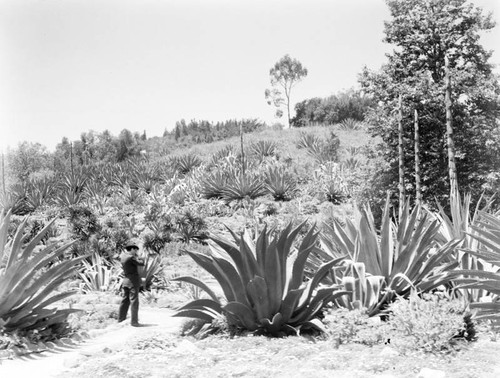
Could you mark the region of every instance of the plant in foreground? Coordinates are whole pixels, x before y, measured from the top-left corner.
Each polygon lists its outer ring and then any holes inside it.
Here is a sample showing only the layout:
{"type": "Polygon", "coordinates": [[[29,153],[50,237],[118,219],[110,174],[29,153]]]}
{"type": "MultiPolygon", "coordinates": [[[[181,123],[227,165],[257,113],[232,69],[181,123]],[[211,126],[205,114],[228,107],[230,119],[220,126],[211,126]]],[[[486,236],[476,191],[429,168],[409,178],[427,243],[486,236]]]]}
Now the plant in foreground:
{"type": "Polygon", "coordinates": [[[334,259],[321,265],[311,278],[304,282],[305,264],[311,252],[316,249],[318,235],[311,226],[298,248],[293,248],[293,243],[305,223],[293,228],[291,223],[282,232],[274,234],[265,227],[253,240],[247,229],[240,237],[230,230],[232,241],[219,237],[210,237],[211,252],[207,255],[190,251],[186,251],[197,263],[214,277],[220,285],[224,294],[224,299],[220,300],[205,283],[196,278],[183,276],[176,279],[197,285],[209,294],[210,299],[200,299],[192,301],[179,309],[175,315],[202,319],[210,329],[212,322],[222,317],[226,317],[229,326],[249,331],[277,336],[297,333],[301,330],[309,329],[324,330],[317,317],[324,307],[334,299],[348,293],[340,290],[338,285],[320,285],[321,281],[330,270],[338,265],[342,258],[334,259]]]}
{"type": "MultiPolygon", "coordinates": [[[[440,286],[449,284],[459,273],[452,271],[458,266],[458,262],[450,257],[460,240],[451,241],[441,246],[437,245],[436,238],[440,226],[436,220],[430,222],[426,213],[422,213],[421,209],[417,207],[410,211],[409,201],[405,203],[398,223],[392,220],[389,209],[389,200],[387,200],[382,219],[381,230],[377,232],[370,208],[362,208],[358,226],[348,220],[344,228],[335,218],[332,224],[325,224],[322,236],[322,245],[324,250],[332,256],[345,256],[354,262],[363,263],[367,273],[375,277],[381,276],[384,290],[380,291],[379,304],[370,311],[375,314],[391,301],[395,294],[407,298],[413,288],[421,292],[428,292],[440,286]]],[[[361,284],[358,290],[365,290],[361,284]]],[[[359,296],[366,297],[365,293],[359,296]]]]}
{"type": "Polygon", "coordinates": [[[71,291],[63,292],[54,295],[54,291],[72,275],[77,271],[80,262],[86,256],[58,263],[59,258],[72,243],[68,243],[60,247],[53,244],[46,247],[40,251],[35,251],[37,246],[53,222],[49,222],[27,245],[23,245],[23,233],[27,220],[23,221],[19,226],[13,238],[9,242],[7,235],[11,212],[0,216],[0,328],[8,331],[19,330],[23,331],[34,330],[43,330],[61,323],[65,321],[70,313],[77,311],[73,309],[59,309],[52,307],[54,303],[73,294],[71,291]]]}
{"type": "Polygon", "coordinates": [[[454,348],[457,338],[470,341],[474,339],[475,332],[473,327],[467,327],[466,321],[467,315],[466,307],[462,301],[445,299],[429,294],[420,297],[413,291],[408,299],[398,298],[390,307],[390,313],[389,322],[391,343],[403,351],[408,350],[422,350],[426,352],[436,352],[447,351],[454,348]]]}
{"type": "Polygon", "coordinates": [[[480,246],[478,250],[467,249],[466,252],[491,265],[490,271],[480,269],[459,271],[467,278],[460,280],[465,285],[461,286],[470,289],[478,289],[489,293],[489,301],[475,302],[471,304],[471,309],[479,309],[479,314],[478,319],[487,319],[492,321],[494,326],[500,326],[500,217],[479,210],[477,219],[475,223],[471,228],[474,232],[469,235],[479,242],[480,246]]]}

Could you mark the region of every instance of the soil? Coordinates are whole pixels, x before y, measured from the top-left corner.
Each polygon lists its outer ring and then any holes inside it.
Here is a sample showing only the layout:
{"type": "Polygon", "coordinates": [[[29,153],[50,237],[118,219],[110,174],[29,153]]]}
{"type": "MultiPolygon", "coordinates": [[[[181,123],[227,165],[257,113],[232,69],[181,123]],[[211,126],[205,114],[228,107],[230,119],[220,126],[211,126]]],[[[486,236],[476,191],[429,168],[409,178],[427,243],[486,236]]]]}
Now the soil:
{"type": "Polygon", "coordinates": [[[282,339],[271,339],[263,337],[211,337],[201,340],[179,336],[179,332],[185,319],[172,317],[173,311],[168,309],[140,307],[140,320],[144,327],[133,327],[127,323],[114,324],[102,330],[95,330],[82,340],[63,340],[47,350],[10,360],[0,360],[0,377],[27,377],[35,374],[37,378],[132,377],[258,377],[266,378],[275,377],[358,377],[397,378],[401,377],[444,378],[500,378],[500,343],[484,338],[467,346],[455,354],[416,354],[402,355],[388,345],[367,346],[358,344],[336,345],[330,340],[321,340],[293,337],[282,339]]]}
{"type": "Polygon", "coordinates": [[[36,373],[37,378],[52,377],[67,377],[71,375],[71,371],[97,358],[106,358],[113,359],[119,353],[130,347],[130,343],[139,339],[154,339],[154,334],[173,335],[179,332],[182,323],[185,319],[172,317],[173,310],[154,308],[140,308],[140,315],[141,327],[132,327],[127,321],[109,326],[104,329],[91,332],[81,339],[64,339],[60,343],[52,345],[50,349],[26,355],[10,360],[0,360],[0,377],[28,377],[36,373]]]}

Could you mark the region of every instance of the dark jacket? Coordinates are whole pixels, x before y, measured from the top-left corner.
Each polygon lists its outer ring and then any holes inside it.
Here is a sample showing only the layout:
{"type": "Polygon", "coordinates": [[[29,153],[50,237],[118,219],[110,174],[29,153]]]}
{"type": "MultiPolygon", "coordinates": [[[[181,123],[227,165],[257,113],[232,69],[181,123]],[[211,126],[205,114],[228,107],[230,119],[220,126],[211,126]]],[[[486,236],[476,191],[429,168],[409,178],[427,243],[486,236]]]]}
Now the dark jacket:
{"type": "Polygon", "coordinates": [[[121,286],[132,288],[133,287],[140,288],[141,282],[137,266],[143,266],[144,262],[140,259],[126,252],[121,252],[120,259],[122,266],[124,274],[124,278],[121,286]]]}

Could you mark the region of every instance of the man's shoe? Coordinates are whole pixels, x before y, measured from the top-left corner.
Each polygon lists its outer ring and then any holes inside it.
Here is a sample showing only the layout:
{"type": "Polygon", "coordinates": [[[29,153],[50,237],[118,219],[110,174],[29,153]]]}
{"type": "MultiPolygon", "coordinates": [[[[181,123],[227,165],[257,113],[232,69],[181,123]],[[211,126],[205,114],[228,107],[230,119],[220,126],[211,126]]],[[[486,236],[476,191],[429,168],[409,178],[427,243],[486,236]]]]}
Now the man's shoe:
{"type": "Polygon", "coordinates": [[[131,326],[136,327],[141,327],[141,324],[137,322],[133,323],[131,323],[131,326]]]}

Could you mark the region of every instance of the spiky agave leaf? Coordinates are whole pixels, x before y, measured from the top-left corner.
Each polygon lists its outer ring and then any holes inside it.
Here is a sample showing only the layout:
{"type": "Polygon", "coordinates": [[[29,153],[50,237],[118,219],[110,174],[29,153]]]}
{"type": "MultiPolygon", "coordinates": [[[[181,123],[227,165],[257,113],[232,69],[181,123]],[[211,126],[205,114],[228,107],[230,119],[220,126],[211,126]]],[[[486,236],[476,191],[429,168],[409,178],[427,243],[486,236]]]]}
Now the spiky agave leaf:
{"type": "MultiPolygon", "coordinates": [[[[233,241],[218,237],[211,237],[211,253],[207,255],[194,252],[188,252],[190,256],[219,282],[226,298],[227,304],[221,306],[222,311],[235,326],[272,335],[288,334],[304,325],[315,324],[311,320],[315,318],[324,306],[336,297],[347,293],[340,291],[338,285],[320,288],[320,282],[332,267],[339,264],[341,259],[332,260],[319,269],[309,281],[304,282],[306,261],[311,252],[317,248],[317,233],[312,226],[297,249],[293,247],[294,241],[304,224],[294,227],[291,223],[280,233],[274,234],[266,228],[252,239],[247,231],[239,237],[232,231],[233,241]]],[[[208,321],[206,308],[201,309],[197,304],[188,303],[180,314],[187,316],[186,309],[190,309],[189,316],[200,314],[200,319],[208,321]]]]}
{"type": "MultiPolygon", "coordinates": [[[[375,304],[371,301],[371,315],[383,307],[382,301],[389,301],[395,293],[400,296],[408,296],[413,288],[423,291],[429,291],[440,285],[449,283],[454,277],[450,274],[458,265],[451,257],[458,244],[455,240],[440,246],[436,240],[439,228],[438,221],[429,220],[428,214],[423,213],[418,206],[411,210],[409,201],[405,202],[398,222],[393,221],[390,214],[389,199],[387,199],[382,219],[381,230],[377,232],[371,211],[369,207],[362,209],[358,226],[349,221],[343,228],[336,220],[332,225],[326,225],[323,230],[322,245],[331,256],[346,255],[355,263],[363,263],[369,276],[383,277],[379,284],[384,287],[384,291],[377,289],[379,294],[379,303],[375,304]]],[[[356,281],[358,287],[352,287],[356,291],[362,291],[353,299],[365,307],[364,299],[367,294],[368,286],[358,286],[367,282],[366,278],[356,281]]],[[[350,274],[345,271],[338,271],[336,282],[342,282],[342,276],[350,274]]],[[[344,303],[348,299],[343,298],[340,303],[344,303]]]]}
{"type": "Polygon", "coordinates": [[[58,262],[59,258],[72,243],[68,243],[58,248],[54,246],[49,246],[39,252],[35,252],[35,248],[49,228],[52,222],[37,234],[29,244],[23,245],[23,233],[26,222],[21,223],[11,241],[7,241],[7,226],[10,221],[10,211],[4,217],[2,214],[0,229],[0,256],[7,257],[4,267],[0,271],[0,318],[2,326],[6,331],[28,329],[42,329],[58,322],[74,310],[59,310],[47,307],[53,303],[72,294],[72,292],[64,292],[54,296],[54,291],[70,276],[76,273],[80,262],[86,255],[76,259],[58,262]]]}

